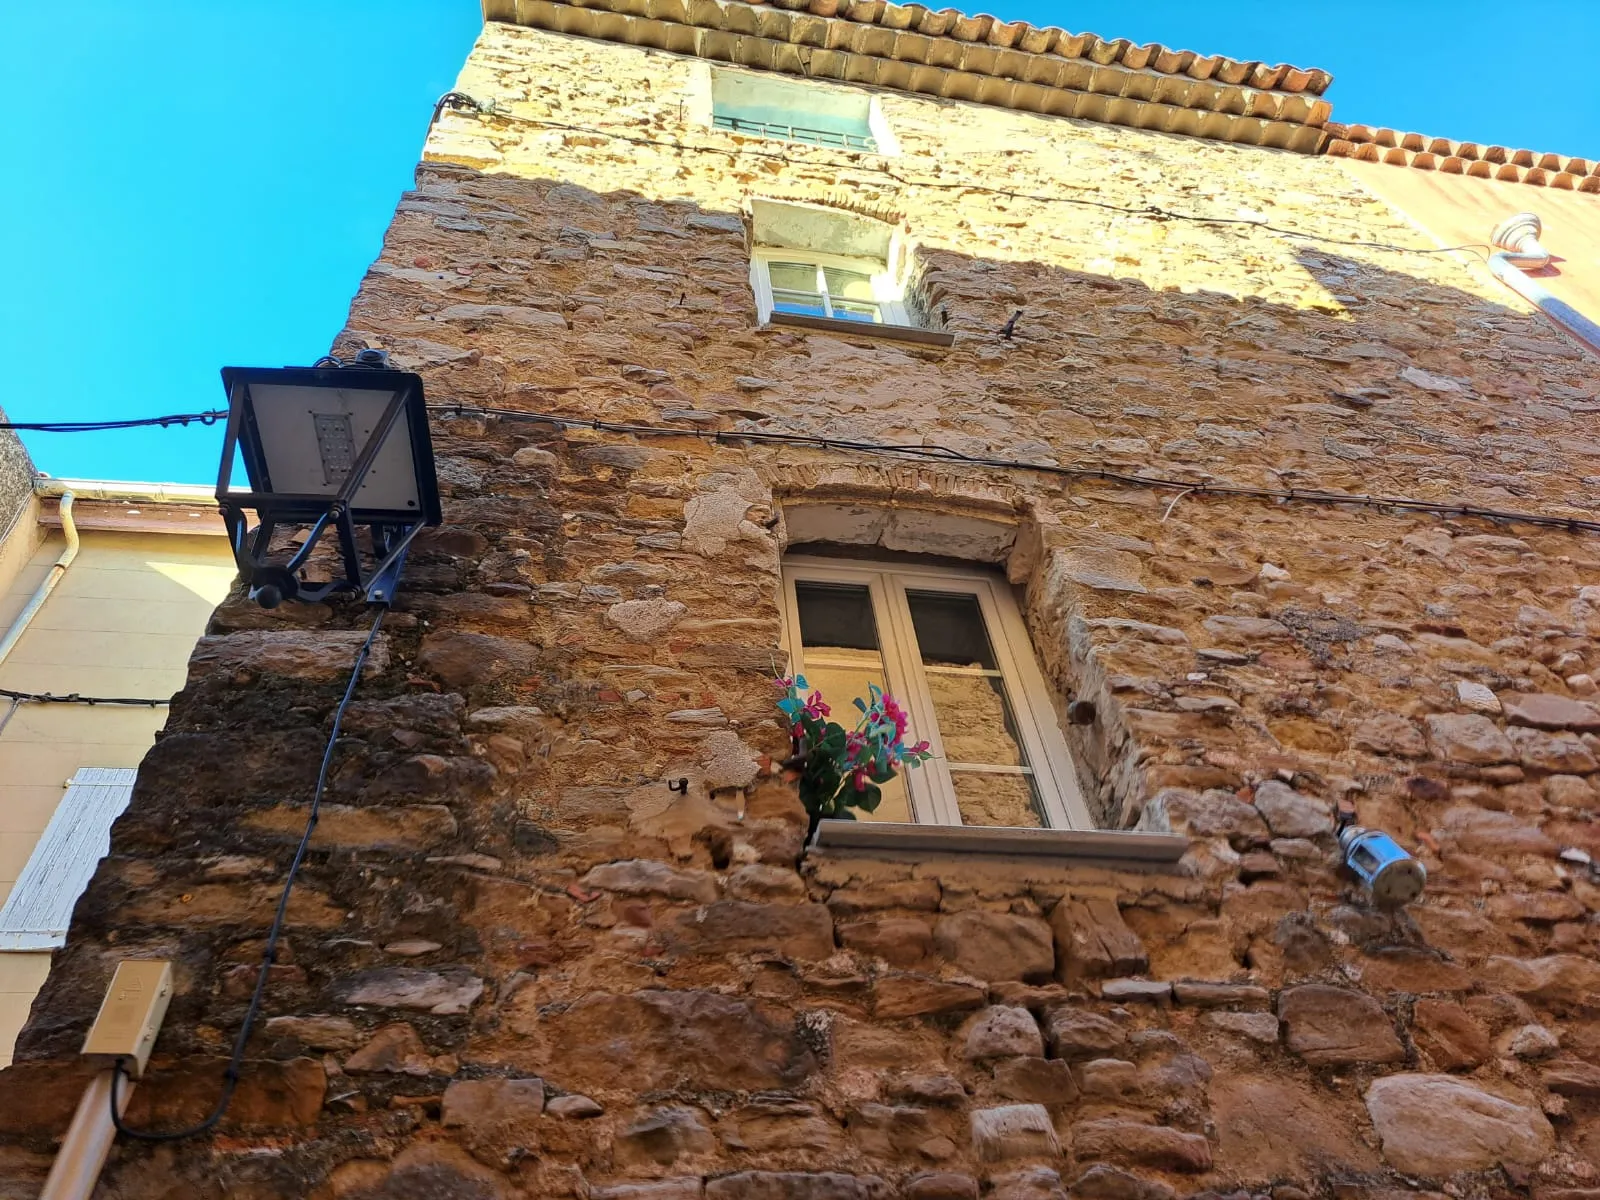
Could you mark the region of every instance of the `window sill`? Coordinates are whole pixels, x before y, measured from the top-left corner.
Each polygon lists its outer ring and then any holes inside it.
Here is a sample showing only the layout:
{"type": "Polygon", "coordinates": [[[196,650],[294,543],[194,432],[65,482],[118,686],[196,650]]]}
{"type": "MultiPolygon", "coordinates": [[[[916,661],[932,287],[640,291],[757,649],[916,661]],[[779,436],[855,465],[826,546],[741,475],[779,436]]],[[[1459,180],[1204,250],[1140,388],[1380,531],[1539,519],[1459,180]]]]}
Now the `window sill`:
{"type": "Polygon", "coordinates": [[[939,347],[950,347],[956,338],[951,333],[908,326],[861,322],[818,316],[779,312],[772,312],[768,318],[768,324],[797,327],[849,335],[874,337],[939,347]]]}
{"type": "Polygon", "coordinates": [[[1180,835],[1127,831],[1095,830],[1091,831],[937,825],[867,821],[822,820],[810,845],[814,851],[880,851],[1041,857],[1122,868],[1135,867],[1171,871],[1189,847],[1189,839],[1180,835]]]}

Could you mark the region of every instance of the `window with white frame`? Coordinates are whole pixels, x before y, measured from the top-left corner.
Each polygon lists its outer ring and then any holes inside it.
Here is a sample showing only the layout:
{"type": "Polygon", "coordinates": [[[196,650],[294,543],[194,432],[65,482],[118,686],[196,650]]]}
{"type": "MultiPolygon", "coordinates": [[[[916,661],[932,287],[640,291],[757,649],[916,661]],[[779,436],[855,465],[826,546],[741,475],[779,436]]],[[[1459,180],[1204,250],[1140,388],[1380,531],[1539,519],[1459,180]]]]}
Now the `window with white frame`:
{"type": "Polygon", "coordinates": [[[900,278],[904,252],[895,228],[886,222],[823,206],[759,200],[752,203],[751,279],[761,320],[817,319],[904,327],[913,324],[900,278]]]}
{"type": "Polygon", "coordinates": [[[926,738],[934,757],[883,786],[883,802],[866,820],[977,826],[1093,830],[1046,684],[1037,666],[1024,624],[1003,578],[991,572],[825,558],[789,557],[783,567],[785,642],[792,666],[841,714],[874,683],[899,698],[909,717],[908,743],[926,738]]]}
{"type": "Polygon", "coordinates": [[[790,79],[768,73],[712,67],[710,81],[712,125],[718,128],[741,134],[859,151],[876,152],[887,149],[888,134],[875,98],[870,92],[848,86],[790,79]]]}
{"type": "Polygon", "coordinates": [[[778,250],[758,249],[753,257],[756,272],[758,301],[766,318],[773,313],[820,317],[867,323],[898,325],[909,324],[899,291],[887,277],[884,263],[833,255],[778,250]]]}

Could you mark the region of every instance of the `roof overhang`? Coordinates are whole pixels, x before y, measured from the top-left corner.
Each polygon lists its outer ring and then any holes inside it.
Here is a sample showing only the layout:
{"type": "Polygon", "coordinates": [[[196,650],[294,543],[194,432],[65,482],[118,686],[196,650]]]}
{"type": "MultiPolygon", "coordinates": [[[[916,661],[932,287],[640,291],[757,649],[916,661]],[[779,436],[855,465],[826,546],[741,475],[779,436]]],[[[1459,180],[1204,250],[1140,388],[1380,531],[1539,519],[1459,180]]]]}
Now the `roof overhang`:
{"type": "Polygon", "coordinates": [[[60,502],[63,494],[73,494],[73,522],[78,529],[112,532],[226,536],[226,532],[212,488],[194,485],[69,479],[42,477],[35,480],[34,491],[40,502],[38,523],[47,528],[61,527],[60,502]]]}
{"type": "Polygon", "coordinates": [[[1014,110],[1312,154],[1321,151],[1332,106],[1320,97],[1332,78],[1325,72],[1239,61],[1047,28],[870,0],[782,0],[783,6],[715,0],[483,0],[484,19],[659,50],[742,67],[992,105],[1014,110]]]}

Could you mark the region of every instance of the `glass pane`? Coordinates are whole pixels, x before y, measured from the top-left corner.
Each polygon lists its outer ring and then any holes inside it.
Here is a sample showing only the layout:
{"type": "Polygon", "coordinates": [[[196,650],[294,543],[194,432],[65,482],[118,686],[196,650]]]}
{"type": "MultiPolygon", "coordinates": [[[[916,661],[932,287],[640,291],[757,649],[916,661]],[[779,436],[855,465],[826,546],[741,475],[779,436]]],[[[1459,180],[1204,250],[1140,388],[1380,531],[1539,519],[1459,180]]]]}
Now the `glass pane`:
{"type": "Polygon", "coordinates": [[[874,301],[874,295],[870,275],[838,268],[824,267],[823,272],[829,294],[836,302],[841,300],[874,301]]]}
{"type": "Polygon", "coordinates": [[[834,301],[833,316],[839,319],[871,323],[881,323],[882,319],[878,304],[846,301],[834,301]]]}
{"type": "Polygon", "coordinates": [[[774,311],[817,316],[824,316],[828,315],[821,296],[817,294],[797,293],[774,291],[774,311]]]}
{"type": "Polygon", "coordinates": [[[1020,774],[968,771],[953,767],[951,776],[963,825],[1045,828],[1040,798],[1031,776],[1020,774]]]}
{"type": "MultiPolygon", "coordinates": [[[[795,586],[802,645],[802,671],[811,687],[820,691],[832,710],[832,719],[849,729],[858,715],[852,700],[869,696],[869,684],[888,690],[869,589],[865,586],[801,581],[795,586]]],[[[870,814],[857,810],[858,819],[909,823],[913,819],[903,774],[881,786],[882,798],[878,809],[870,814]]]]}
{"type": "Polygon", "coordinates": [[[796,291],[816,295],[818,291],[817,268],[810,264],[771,261],[768,265],[770,283],[774,290],[796,291]]]}
{"type": "Polygon", "coordinates": [[[922,662],[928,666],[955,666],[994,670],[998,669],[977,596],[970,594],[908,590],[906,594],[922,662]]]}
{"type": "Polygon", "coordinates": [[[962,763],[1020,767],[1028,765],[1002,679],[998,676],[930,671],[926,677],[942,742],[944,756],[952,767],[962,763]]]}
{"type": "Polygon", "coordinates": [[[795,585],[803,646],[808,650],[824,650],[832,657],[831,650],[838,648],[878,651],[879,645],[869,588],[863,585],[800,581],[795,585]]]}

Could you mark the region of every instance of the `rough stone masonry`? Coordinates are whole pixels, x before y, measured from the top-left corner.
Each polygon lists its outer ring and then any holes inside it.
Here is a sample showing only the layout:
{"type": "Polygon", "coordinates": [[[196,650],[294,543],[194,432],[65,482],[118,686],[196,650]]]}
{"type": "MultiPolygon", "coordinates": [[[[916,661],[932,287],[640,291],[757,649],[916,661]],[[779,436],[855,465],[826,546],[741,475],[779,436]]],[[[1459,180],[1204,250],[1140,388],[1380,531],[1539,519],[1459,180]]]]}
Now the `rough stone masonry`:
{"type": "MultiPolygon", "coordinates": [[[[1600,469],[1594,364],[1464,256],[1394,252],[1428,239],[1327,159],[886,92],[879,98],[902,151],[893,157],[737,137],[684,119],[697,59],[489,23],[458,84],[493,112],[443,112],[334,350],[383,346],[444,405],[433,429],[447,521],[420,544],[343,731],[332,786],[236,1100],[217,1134],[172,1146],[117,1145],[100,1194],[133,1200],[587,1197],[591,1200],[1172,1200],[1175,1196],[1600,1198],[1600,792],[1600,539],[1560,529],[1358,507],[1314,506],[708,437],[747,429],[852,437],[1269,489],[1324,488],[1589,518],[1600,469]],[[1087,797],[1106,828],[1174,829],[1193,841],[1178,871],[1138,873],[1052,860],[803,854],[804,813],[770,766],[787,744],[772,712],[779,563],[802,511],[874,513],[857,540],[984,560],[1009,574],[1057,699],[1090,701],[1095,721],[1067,728],[1087,797]],[[758,324],[743,219],[752,196],[849,204],[908,231],[924,303],[956,337],[949,349],[758,324]],[[1395,915],[1374,910],[1338,864],[1331,832],[1340,802],[1419,853],[1431,874],[1424,900],[1395,915]],[[1270,220],[1351,246],[1074,205],[1072,199],[1270,220]],[[482,406],[673,427],[681,434],[646,438],[473,415],[482,406]]],[[[218,610],[0,1086],[0,1197],[33,1197],[87,1074],[76,1052],[116,960],[172,958],[179,990],[129,1121],[171,1127],[212,1104],[365,614],[345,605],[258,611],[237,594],[218,610]]]]}

